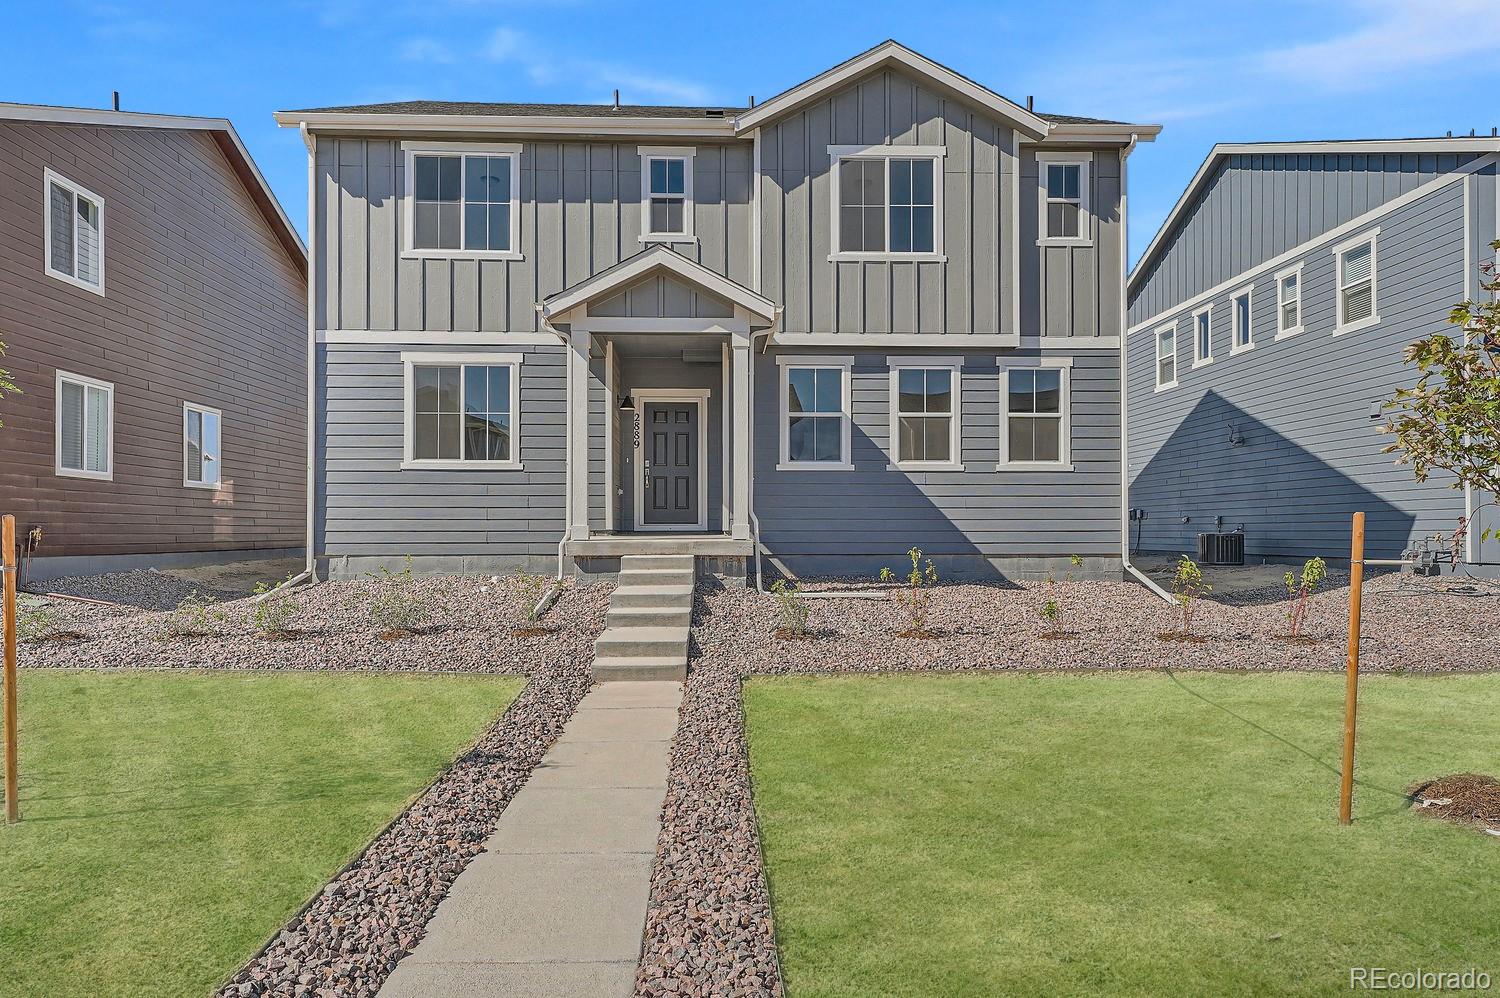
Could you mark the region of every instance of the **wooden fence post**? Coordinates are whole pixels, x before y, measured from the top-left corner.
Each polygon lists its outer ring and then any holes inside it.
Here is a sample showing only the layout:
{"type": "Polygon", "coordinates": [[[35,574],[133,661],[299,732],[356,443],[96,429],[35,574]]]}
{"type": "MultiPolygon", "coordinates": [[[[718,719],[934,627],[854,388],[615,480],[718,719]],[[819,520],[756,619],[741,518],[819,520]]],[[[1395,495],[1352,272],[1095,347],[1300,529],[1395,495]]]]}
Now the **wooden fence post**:
{"type": "Polygon", "coordinates": [[[6,822],[12,824],[19,820],[17,758],[18,749],[17,728],[17,634],[15,517],[6,513],[0,532],[0,543],[3,547],[3,583],[4,778],[6,822]]]}
{"type": "Polygon", "coordinates": [[[1364,557],[1365,513],[1356,511],[1353,515],[1352,526],[1350,599],[1345,707],[1339,819],[1341,825],[1349,825],[1352,820],[1352,801],[1356,727],[1362,588],[1364,557]]]}

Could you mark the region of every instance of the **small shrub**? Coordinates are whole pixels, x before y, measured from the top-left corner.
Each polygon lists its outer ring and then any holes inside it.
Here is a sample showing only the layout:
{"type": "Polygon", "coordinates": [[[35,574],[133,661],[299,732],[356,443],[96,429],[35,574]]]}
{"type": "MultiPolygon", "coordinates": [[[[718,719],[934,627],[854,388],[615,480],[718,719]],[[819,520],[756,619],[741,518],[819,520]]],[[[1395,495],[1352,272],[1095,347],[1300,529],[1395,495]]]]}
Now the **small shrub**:
{"type": "MultiPolygon", "coordinates": [[[[939,576],[930,558],[923,567],[921,563],[924,554],[919,548],[913,547],[907,552],[911,562],[911,569],[907,576],[907,587],[893,592],[893,598],[902,605],[908,616],[910,626],[898,635],[904,637],[933,637],[927,626],[931,605],[931,588],[939,582],[939,576]]],[[[889,582],[897,577],[889,568],[882,568],[880,575],[881,581],[889,582]]]]}
{"type": "Polygon", "coordinates": [[[504,578],[505,587],[515,594],[519,603],[517,611],[517,626],[527,626],[535,623],[538,619],[537,608],[551,576],[518,571],[504,578]]]}
{"type": "Polygon", "coordinates": [[[1193,560],[1186,555],[1182,555],[1177,564],[1173,579],[1173,596],[1179,607],[1181,618],[1180,635],[1186,638],[1192,636],[1192,624],[1195,601],[1213,590],[1212,587],[1205,583],[1200,569],[1193,560]]]}
{"type": "Polygon", "coordinates": [[[48,607],[42,606],[32,609],[18,609],[16,624],[18,640],[24,642],[44,641],[54,633],[56,626],[56,614],[48,607]]]}
{"type": "Polygon", "coordinates": [[[1293,607],[1287,614],[1290,631],[1289,636],[1293,639],[1299,638],[1301,626],[1304,622],[1310,596],[1327,578],[1327,563],[1320,557],[1314,557],[1306,562],[1299,577],[1290,572],[1285,573],[1284,579],[1289,596],[1295,600],[1293,607]]]}
{"type": "Polygon", "coordinates": [[[432,610],[427,598],[419,592],[412,564],[412,559],[409,554],[405,559],[405,566],[401,572],[392,572],[388,566],[382,566],[378,572],[366,573],[377,582],[376,592],[369,606],[370,619],[380,637],[387,640],[416,633],[430,622],[432,610]]]}
{"type": "MultiPolygon", "coordinates": [[[[1065,613],[1062,594],[1054,574],[1049,571],[1045,580],[1046,586],[1044,599],[1039,610],[1040,617],[1048,626],[1047,636],[1058,637],[1067,634],[1064,627],[1065,613]]],[[[1075,569],[1083,566],[1083,558],[1075,554],[1069,557],[1070,566],[1075,569]]],[[[1075,579],[1071,569],[1064,578],[1070,583],[1075,579]]]]}
{"type": "Polygon", "coordinates": [[[218,625],[226,619],[225,614],[217,608],[216,602],[201,592],[195,591],[180,602],[176,608],[168,614],[158,635],[159,639],[166,640],[207,636],[216,633],[218,625]]]}
{"type": "MultiPolygon", "coordinates": [[[[264,638],[282,638],[292,634],[291,623],[301,608],[300,603],[287,588],[277,590],[276,586],[263,582],[257,584],[254,591],[257,597],[252,610],[252,622],[256,632],[264,638]]],[[[290,573],[281,585],[285,586],[295,576],[290,573]]]]}
{"type": "Polygon", "coordinates": [[[798,585],[784,580],[776,580],[770,588],[777,600],[779,616],[781,624],[776,633],[780,636],[794,639],[808,637],[807,625],[810,611],[807,600],[798,585]]]}

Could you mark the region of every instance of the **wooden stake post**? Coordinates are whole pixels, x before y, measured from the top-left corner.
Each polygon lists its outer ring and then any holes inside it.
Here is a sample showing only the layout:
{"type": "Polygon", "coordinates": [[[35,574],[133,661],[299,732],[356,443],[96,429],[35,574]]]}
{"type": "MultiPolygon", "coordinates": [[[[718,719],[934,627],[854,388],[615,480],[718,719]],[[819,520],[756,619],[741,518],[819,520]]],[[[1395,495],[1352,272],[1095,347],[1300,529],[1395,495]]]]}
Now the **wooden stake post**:
{"type": "Polygon", "coordinates": [[[19,820],[17,758],[18,749],[17,732],[17,634],[15,517],[6,513],[0,533],[0,543],[3,547],[3,596],[4,770],[5,806],[7,825],[19,820]]]}
{"type": "Polygon", "coordinates": [[[1352,818],[1352,799],[1356,728],[1361,604],[1364,555],[1365,513],[1356,511],[1353,515],[1352,528],[1349,631],[1348,640],[1345,714],[1344,720],[1339,819],[1341,825],[1350,825],[1352,818]]]}

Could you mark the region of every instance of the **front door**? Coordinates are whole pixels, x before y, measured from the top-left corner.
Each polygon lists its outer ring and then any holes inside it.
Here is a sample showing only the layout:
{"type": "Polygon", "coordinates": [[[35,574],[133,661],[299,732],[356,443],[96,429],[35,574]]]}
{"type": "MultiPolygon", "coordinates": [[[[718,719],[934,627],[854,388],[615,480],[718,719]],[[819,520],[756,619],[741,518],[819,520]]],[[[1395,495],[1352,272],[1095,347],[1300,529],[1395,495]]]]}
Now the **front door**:
{"type": "Polygon", "coordinates": [[[646,402],[644,412],[646,435],[644,442],[644,496],[642,521],[644,525],[696,525],[700,520],[699,469],[699,406],[694,402],[646,402]]]}

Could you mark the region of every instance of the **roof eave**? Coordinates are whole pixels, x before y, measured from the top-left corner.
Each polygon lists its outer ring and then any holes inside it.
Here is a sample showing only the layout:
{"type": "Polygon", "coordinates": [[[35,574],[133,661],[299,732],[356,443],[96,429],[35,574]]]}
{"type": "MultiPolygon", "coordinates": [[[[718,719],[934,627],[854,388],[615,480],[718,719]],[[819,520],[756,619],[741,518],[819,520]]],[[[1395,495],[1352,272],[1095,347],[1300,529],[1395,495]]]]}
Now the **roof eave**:
{"type": "Polygon", "coordinates": [[[595,135],[641,135],[733,138],[735,133],[729,118],[671,118],[432,114],[400,114],[278,111],[272,116],[281,127],[304,127],[315,132],[399,133],[420,131],[449,133],[595,135]]]}
{"type": "Polygon", "coordinates": [[[1045,139],[1041,140],[1044,145],[1113,143],[1126,144],[1133,142],[1154,142],[1162,129],[1161,125],[1151,124],[1111,123],[1105,124],[1054,123],[1045,139]]]}

